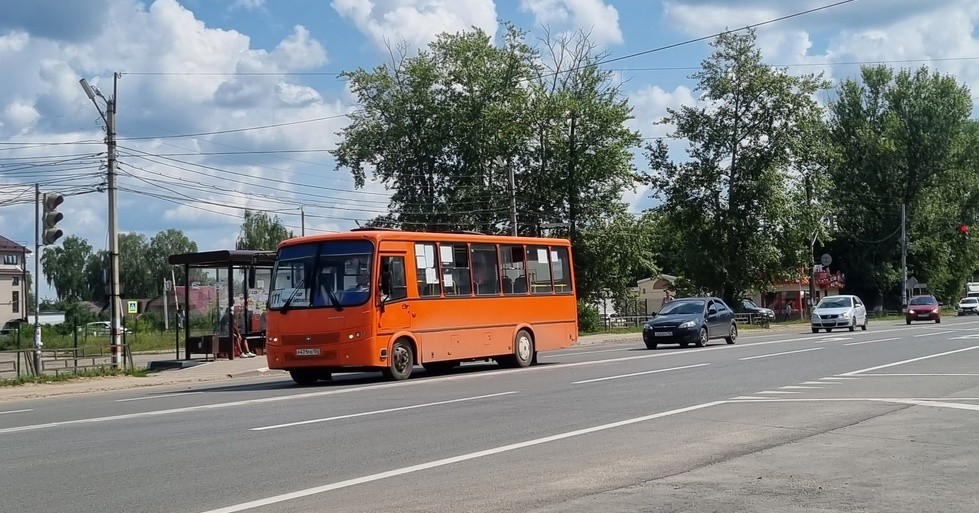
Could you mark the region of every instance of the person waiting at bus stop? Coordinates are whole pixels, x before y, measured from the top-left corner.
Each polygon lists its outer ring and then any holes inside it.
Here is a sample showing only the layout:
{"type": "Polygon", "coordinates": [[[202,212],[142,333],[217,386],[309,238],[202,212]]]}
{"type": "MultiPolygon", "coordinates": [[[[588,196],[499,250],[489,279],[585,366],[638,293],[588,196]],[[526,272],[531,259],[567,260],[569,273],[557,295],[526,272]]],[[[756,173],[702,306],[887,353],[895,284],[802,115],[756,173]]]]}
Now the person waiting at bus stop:
{"type": "Polygon", "coordinates": [[[241,334],[238,325],[237,316],[232,315],[231,320],[231,324],[230,335],[232,339],[233,348],[237,349],[241,357],[246,358],[256,357],[256,354],[251,351],[245,338],[241,334]]]}

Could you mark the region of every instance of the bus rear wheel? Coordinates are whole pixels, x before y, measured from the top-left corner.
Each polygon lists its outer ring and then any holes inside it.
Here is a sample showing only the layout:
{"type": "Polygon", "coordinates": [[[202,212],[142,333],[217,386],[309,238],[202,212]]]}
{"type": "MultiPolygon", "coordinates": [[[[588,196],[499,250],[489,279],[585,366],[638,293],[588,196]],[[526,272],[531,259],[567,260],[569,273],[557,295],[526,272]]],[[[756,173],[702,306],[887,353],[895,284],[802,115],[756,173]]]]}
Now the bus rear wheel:
{"type": "Polygon", "coordinates": [[[533,362],[536,356],[535,345],[532,337],[528,331],[524,330],[519,330],[515,337],[513,354],[499,358],[497,362],[506,367],[521,368],[530,366],[533,362]]]}
{"type": "Polygon", "coordinates": [[[407,379],[411,374],[414,363],[414,353],[411,344],[405,340],[398,340],[392,347],[390,359],[388,367],[382,371],[385,377],[392,380],[398,381],[407,379]]]}

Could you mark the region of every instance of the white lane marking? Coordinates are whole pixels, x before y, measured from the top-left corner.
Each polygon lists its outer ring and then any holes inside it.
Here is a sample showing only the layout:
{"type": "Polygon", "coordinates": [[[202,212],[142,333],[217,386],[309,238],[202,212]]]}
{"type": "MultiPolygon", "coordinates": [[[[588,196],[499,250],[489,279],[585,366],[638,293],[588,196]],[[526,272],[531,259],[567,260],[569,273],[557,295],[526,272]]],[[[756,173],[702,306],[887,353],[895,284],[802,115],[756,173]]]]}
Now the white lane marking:
{"type": "Polygon", "coordinates": [[[756,393],[759,394],[796,394],[800,392],[789,391],[785,391],[777,390],[775,391],[761,391],[756,393]]]}
{"type": "Polygon", "coordinates": [[[572,431],[557,434],[456,456],[391,470],[269,497],[211,510],[202,513],[233,513],[261,507],[318,494],[430,469],[534,446],[611,429],[706,408],[726,403],[728,401],[714,401],[696,405],[572,431]]]}
{"type": "Polygon", "coordinates": [[[732,398],[732,400],[740,400],[759,399],[764,399],[760,397],[750,396],[740,396],[732,398]]]}
{"type": "Polygon", "coordinates": [[[979,411],[979,405],[948,402],[950,399],[969,400],[976,400],[971,398],[945,398],[940,400],[930,399],[900,398],[818,398],[814,399],[802,398],[797,399],[793,398],[787,398],[783,399],[775,398],[761,398],[759,399],[731,399],[730,402],[769,402],[773,403],[782,402],[878,402],[924,406],[979,411]]]}
{"type": "Polygon", "coordinates": [[[840,384],[839,382],[825,381],[808,381],[806,382],[802,382],[801,385],[835,385],[840,384]]]}
{"type": "Polygon", "coordinates": [[[198,391],[193,392],[189,392],[171,393],[152,396],[146,396],[133,398],[121,399],[116,400],[116,402],[125,402],[142,400],[157,399],[186,395],[199,394],[203,392],[198,391]]]}
{"type": "Polygon", "coordinates": [[[812,351],[824,349],[823,347],[817,347],[813,348],[809,348],[800,350],[790,351],[760,355],[748,357],[739,358],[741,361],[748,360],[778,356],[799,353],[812,351]]]}
{"type": "Polygon", "coordinates": [[[953,377],[958,376],[963,377],[970,377],[979,376],[979,373],[906,373],[902,374],[898,373],[872,373],[870,374],[864,374],[861,376],[874,377],[928,377],[926,376],[942,377],[946,376],[953,377]]]}
{"type": "Polygon", "coordinates": [[[852,339],[852,337],[825,337],[820,340],[820,342],[838,342],[852,339]]]}
{"type": "Polygon", "coordinates": [[[570,356],[574,356],[591,354],[611,352],[627,351],[625,350],[636,349],[633,347],[622,347],[624,348],[597,350],[581,351],[573,352],[575,351],[563,352],[547,352],[539,353],[539,357],[549,357],[570,356]]]}
{"type": "Polygon", "coordinates": [[[958,340],[975,339],[979,338],[979,334],[972,334],[968,335],[950,338],[949,340],[958,340]]]}
{"type": "Polygon", "coordinates": [[[944,356],[970,350],[979,348],[979,346],[973,346],[969,347],[945,352],[930,355],[891,363],[853,371],[846,373],[840,374],[840,376],[852,376],[880,369],[896,366],[919,361],[944,356]]]}
{"type": "Polygon", "coordinates": [[[783,389],[787,389],[791,390],[800,389],[819,389],[822,387],[814,386],[804,386],[790,385],[788,386],[783,386],[778,388],[783,389]]]}
{"type": "Polygon", "coordinates": [[[854,342],[843,344],[845,346],[851,346],[872,343],[899,340],[901,339],[898,337],[892,337],[894,338],[877,339],[865,341],[858,342],[854,342]]]}
{"type": "Polygon", "coordinates": [[[704,363],[700,364],[696,364],[684,366],[662,369],[625,374],[592,379],[573,382],[572,384],[581,384],[597,382],[616,379],[645,375],[665,372],[700,367],[710,365],[709,363],[704,363]]]}
{"type": "Polygon", "coordinates": [[[838,376],[834,377],[824,377],[819,379],[822,380],[830,380],[837,381],[858,380],[861,378],[857,377],[843,377],[838,376]]]}
{"type": "Polygon", "coordinates": [[[35,411],[32,409],[22,409],[20,410],[19,410],[0,411],[0,415],[6,414],[21,413],[35,411]]]}
{"type": "Polygon", "coordinates": [[[478,396],[440,401],[386,409],[355,413],[325,418],[308,420],[248,429],[251,431],[261,431],[289,427],[325,422],[393,412],[456,403],[496,397],[519,393],[514,391],[478,396]]]}
{"type": "Polygon", "coordinates": [[[954,331],[940,331],[938,332],[927,333],[916,335],[914,335],[913,338],[918,338],[922,337],[935,336],[945,334],[954,333],[954,331]]]}

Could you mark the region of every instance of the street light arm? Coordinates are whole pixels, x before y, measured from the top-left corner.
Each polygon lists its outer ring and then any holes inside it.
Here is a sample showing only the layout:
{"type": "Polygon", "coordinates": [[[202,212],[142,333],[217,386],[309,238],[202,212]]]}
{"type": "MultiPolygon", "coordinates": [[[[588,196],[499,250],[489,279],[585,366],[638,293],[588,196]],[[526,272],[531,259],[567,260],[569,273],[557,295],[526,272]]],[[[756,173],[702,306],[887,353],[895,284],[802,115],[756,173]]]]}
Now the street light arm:
{"type": "Polygon", "coordinates": [[[104,99],[100,92],[98,92],[90,86],[86,79],[83,78],[79,81],[88,98],[92,101],[104,122],[108,125],[108,120],[102,108],[100,107],[95,99],[96,95],[104,99]]]}

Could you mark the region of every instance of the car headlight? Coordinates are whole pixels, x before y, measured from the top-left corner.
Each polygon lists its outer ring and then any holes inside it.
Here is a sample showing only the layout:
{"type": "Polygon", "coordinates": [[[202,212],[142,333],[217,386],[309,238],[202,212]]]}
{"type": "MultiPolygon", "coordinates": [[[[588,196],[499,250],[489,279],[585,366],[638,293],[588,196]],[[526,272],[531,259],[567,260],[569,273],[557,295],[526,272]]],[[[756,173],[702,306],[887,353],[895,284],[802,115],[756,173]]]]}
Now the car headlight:
{"type": "Polygon", "coordinates": [[[847,319],[851,317],[852,313],[851,311],[846,311],[840,316],[843,318],[847,319]]]}
{"type": "Polygon", "coordinates": [[[682,323],[677,327],[681,329],[687,328],[691,328],[694,327],[696,323],[695,322],[691,320],[692,321],[687,321],[682,323]]]}

